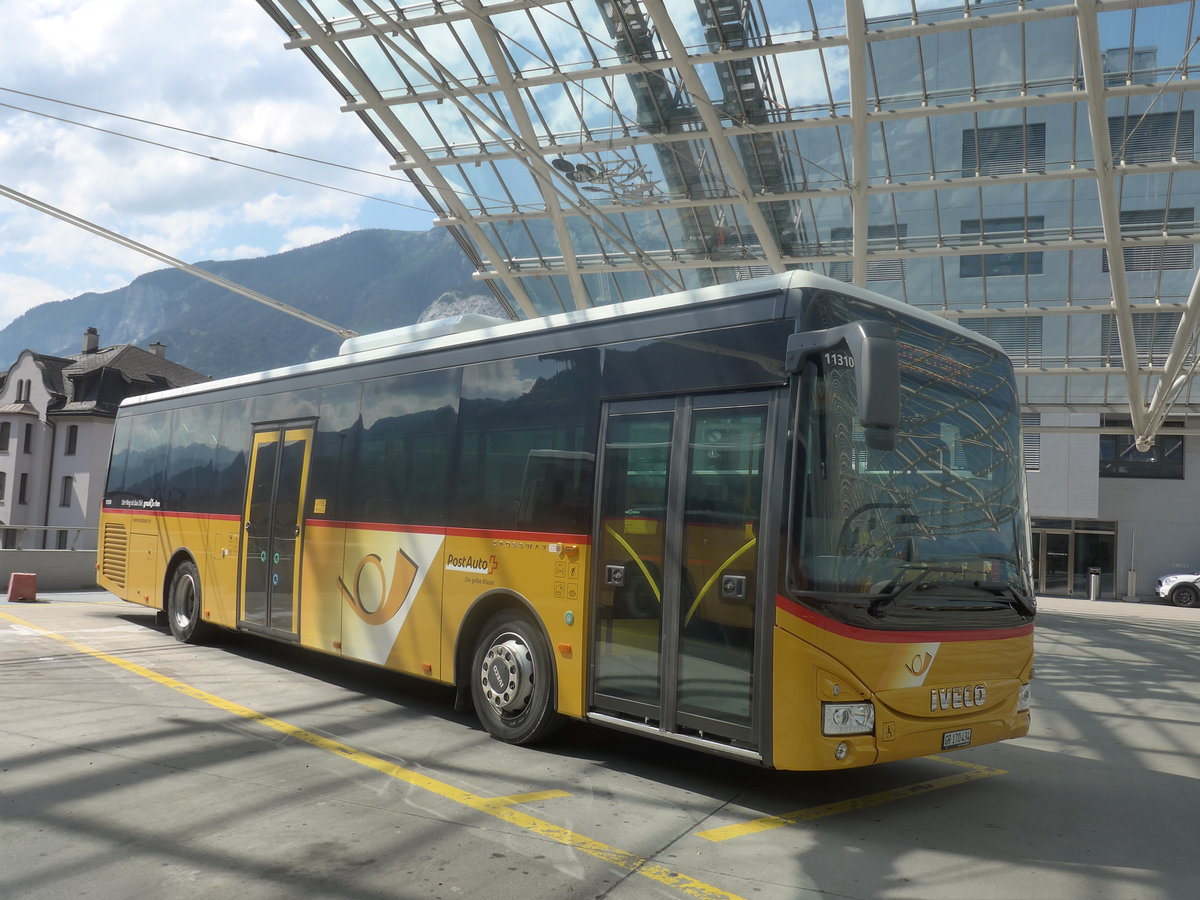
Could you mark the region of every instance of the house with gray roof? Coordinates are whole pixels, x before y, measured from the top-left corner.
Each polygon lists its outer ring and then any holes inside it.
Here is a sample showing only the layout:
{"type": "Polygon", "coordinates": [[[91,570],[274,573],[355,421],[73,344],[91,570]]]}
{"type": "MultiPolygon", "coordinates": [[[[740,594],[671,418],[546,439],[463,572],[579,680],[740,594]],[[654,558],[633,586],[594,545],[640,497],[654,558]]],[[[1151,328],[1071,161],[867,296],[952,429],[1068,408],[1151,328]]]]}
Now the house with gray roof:
{"type": "Polygon", "coordinates": [[[98,331],[91,327],[84,332],[81,353],[62,358],[24,349],[0,381],[0,545],[6,549],[94,549],[100,501],[103,493],[117,408],[125,398],[206,381],[208,377],[167,359],[165,346],[156,342],[146,349],[127,344],[100,347],[98,331]]]}

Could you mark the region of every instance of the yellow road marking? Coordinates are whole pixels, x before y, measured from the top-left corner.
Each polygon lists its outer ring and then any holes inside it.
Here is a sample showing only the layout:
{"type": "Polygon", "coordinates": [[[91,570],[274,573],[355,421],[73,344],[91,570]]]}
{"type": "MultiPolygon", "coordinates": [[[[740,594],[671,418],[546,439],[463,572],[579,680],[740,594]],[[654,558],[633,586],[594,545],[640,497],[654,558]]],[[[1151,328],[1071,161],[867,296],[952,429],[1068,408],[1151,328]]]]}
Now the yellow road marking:
{"type": "Polygon", "coordinates": [[[509,806],[549,799],[556,799],[572,796],[569,792],[558,790],[539,791],[493,798],[487,801],[493,807],[509,806]]]}
{"type": "Polygon", "coordinates": [[[27,628],[66,645],[77,651],[159,684],[231,714],[253,722],[367,768],[523,829],[555,843],[580,851],[600,860],[663,885],[677,889],[686,896],[700,900],[744,900],[738,896],[646,859],[513,809],[514,804],[556,794],[566,796],[566,792],[550,791],[496,798],[485,798],[408,769],[202,690],[138,664],[94,648],[70,638],[1,611],[0,619],[27,628]]]}
{"type": "Polygon", "coordinates": [[[697,832],[697,836],[716,842],[742,837],[806,821],[810,821],[834,815],[877,806],[940,789],[998,775],[1007,774],[1005,770],[993,769],[960,760],[941,757],[928,758],[963,768],[964,772],[851,799],[795,811],[777,816],[768,816],[733,825],[697,832]]]}

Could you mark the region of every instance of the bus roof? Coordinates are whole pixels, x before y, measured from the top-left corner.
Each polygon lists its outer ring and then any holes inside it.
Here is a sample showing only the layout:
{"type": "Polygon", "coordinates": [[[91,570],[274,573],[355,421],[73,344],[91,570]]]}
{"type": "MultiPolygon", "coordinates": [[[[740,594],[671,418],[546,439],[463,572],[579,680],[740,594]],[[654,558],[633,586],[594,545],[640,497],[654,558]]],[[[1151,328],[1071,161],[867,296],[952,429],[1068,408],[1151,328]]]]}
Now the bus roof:
{"type": "Polygon", "coordinates": [[[359,336],[344,341],[337,356],[255,373],[250,373],[128,398],[120,404],[124,407],[204,393],[292,376],[325,371],[361,363],[478,344],[587,324],[645,316],[686,307],[718,303],[733,298],[760,297],[808,287],[833,291],[872,302],[906,316],[958,332],[1003,353],[1002,348],[992,340],[927,311],[816,273],[800,269],[763,277],[550,315],[545,317],[510,321],[487,315],[467,314],[359,336]]]}

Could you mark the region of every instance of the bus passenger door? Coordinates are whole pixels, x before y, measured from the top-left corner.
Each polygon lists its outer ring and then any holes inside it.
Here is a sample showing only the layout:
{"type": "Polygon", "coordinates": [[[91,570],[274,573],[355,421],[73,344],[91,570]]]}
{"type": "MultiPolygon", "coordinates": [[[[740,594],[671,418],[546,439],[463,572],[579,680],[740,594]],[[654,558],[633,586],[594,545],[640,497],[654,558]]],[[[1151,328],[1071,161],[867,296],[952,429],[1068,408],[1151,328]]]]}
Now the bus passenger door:
{"type": "Polygon", "coordinates": [[[252,630],[266,631],[277,637],[295,639],[298,633],[296,597],[301,567],[304,506],[313,437],[312,423],[267,426],[254,430],[243,523],[240,625],[252,630]]]}
{"type": "Polygon", "coordinates": [[[759,551],[769,404],[764,394],[610,404],[605,420],[595,574],[591,699],[593,710],[652,726],[668,733],[717,736],[751,747],[757,743],[754,678],[767,617],[759,608],[759,551]]]}

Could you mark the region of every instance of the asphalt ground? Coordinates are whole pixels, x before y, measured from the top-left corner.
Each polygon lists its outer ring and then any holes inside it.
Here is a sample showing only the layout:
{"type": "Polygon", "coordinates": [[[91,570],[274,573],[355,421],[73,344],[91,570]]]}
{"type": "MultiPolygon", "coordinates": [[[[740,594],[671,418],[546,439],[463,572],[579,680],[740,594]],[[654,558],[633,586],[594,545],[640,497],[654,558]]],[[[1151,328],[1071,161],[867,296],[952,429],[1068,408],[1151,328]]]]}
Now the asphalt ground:
{"type": "Polygon", "coordinates": [[[209,648],[178,645],[147,611],[98,592],[47,593],[36,604],[0,603],[0,898],[90,897],[605,898],[1194,898],[1194,825],[1200,776],[1200,612],[1156,604],[1045,598],[1040,601],[1034,727],[1025,739],[863,770],[829,773],[775,773],[579,724],[544,748],[513,748],[487,738],[470,716],[453,712],[447,689],[236,634],[209,648]]]}

